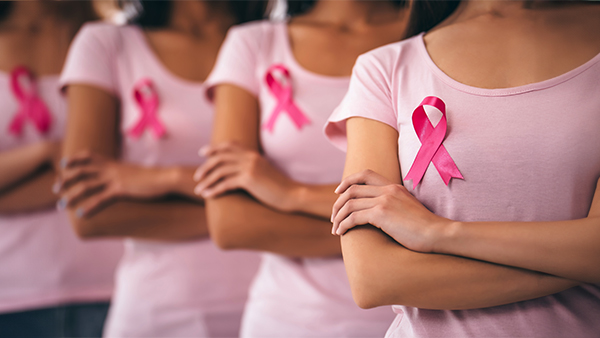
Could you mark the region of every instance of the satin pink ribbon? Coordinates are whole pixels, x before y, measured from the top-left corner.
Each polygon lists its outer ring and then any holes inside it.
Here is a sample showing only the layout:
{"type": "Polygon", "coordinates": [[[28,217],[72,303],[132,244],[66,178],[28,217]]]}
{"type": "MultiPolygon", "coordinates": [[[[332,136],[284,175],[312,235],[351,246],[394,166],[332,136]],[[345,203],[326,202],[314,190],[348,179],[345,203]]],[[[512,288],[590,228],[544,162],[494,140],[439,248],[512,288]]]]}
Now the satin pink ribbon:
{"type": "Polygon", "coordinates": [[[447,127],[446,110],[445,103],[439,98],[432,96],[427,96],[414,111],[412,117],[413,125],[417,135],[422,144],[411,167],[404,180],[413,180],[413,190],[418,185],[425,173],[431,161],[434,165],[447,186],[452,178],[464,179],[453,160],[442,143],[446,135],[447,127]],[[433,126],[426,113],[424,107],[426,105],[436,107],[442,113],[442,117],[437,126],[433,126]]]}
{"type": "Polygon", "coordinates": [[[142,134],[146,128],[150,128],[151,131],[156,139],[163,137],[166,133],[166,129],[159,119],[157,114],[159,103],[159,98],[152,81],[152,80],[145,78],[138,81],[134,87],[134,98],[138,105],[141,115],[137,123],[127,131],[128,135],[137,140],[142,134]]]}
{"type": "Polygon", "coordinates": [[[37,86],[35,79],[29,70],[25,66],[20,66],[11,71],[11,85],[12,91],[19,104],[19,109],[9,125],[9,133],[20,136],[25,123],[28,119],[40,133],[44,134],[49,131],[52,121],[52,117],[45,103],[38,97],[37,86]],[[22,86],[24,80],[27,84],[27,90],[22,86]]]}
{"type": "Polygon", "coordinates": [[[277,100],[277,104],[268,120],[262,127],[272,132],[273,132],[275,122],[281,113],[286,112],[299,130],[306,124],[310,124],[310,121],[296,105],[293,100],[291,81],[291,77],[289,72],[285,66],[281,64],[275,64],[268,69],[265,79],[270,91],[274,95],[277,100]],[[275,71],[280,71],[288,84],[285,85],[275,79],[273,75],[275,71]]]}

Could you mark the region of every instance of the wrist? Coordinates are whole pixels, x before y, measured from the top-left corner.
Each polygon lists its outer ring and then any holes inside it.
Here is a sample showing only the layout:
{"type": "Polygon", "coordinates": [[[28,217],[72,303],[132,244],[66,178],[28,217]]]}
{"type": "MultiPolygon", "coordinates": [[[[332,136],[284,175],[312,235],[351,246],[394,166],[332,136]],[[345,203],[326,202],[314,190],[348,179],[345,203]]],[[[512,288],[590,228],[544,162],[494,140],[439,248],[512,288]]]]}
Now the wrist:
{"type": "Polygon", "coordinates": [[[299,184],[293,184],[284,194],[284,198],[282,202],[281,210],[285,212],[299,212],[303,211],[303,206],[307,198],[307,187],[303,185],[299,184]]]}
{"type": "Polygon", "coordinates": [[[166,167],[158,169],[158,174],[156,178],[156,181],[161,188],[165,193],[180,192],[180,184],[183,174],[179,167],[166,167]]]}
{"type": "Polygon", "coordinates": [[[447,219],[443,219],[436,228],[435,234],[432,239],[432,252],[444,254],[453,254],[452,249],[452,245],[456,240],[460,232],[460,230],[463,226],[463,222],[454,221],[447,219]]]}

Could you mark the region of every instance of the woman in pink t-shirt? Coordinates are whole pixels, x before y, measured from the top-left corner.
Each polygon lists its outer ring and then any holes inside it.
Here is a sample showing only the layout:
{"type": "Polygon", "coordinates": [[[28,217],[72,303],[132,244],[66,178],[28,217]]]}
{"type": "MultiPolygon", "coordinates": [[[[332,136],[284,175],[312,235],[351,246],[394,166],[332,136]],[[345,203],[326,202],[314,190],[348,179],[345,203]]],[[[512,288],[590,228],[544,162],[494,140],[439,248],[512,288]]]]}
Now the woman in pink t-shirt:
{"type": "Polygon", "coordinates": [[[209,158],[195,176],[199,183],[196,192],[207,198],[208,222],[213,240],[224,249],[251,249],[265,252],[259,272],[252,286],[243,319],[241,335],[245,337],[370,337],[383,335],[393,315],[389,309],[360,310],[353,302],[340,254],[339,240],[329,234],[330,224],[328,219],[335,197],[333,190],[342,175],[344,154],[327,143],[322,131],[322,125],[348,89],[350,71],[358,55],[371,49],[401,39],[404,27],[403,1],[373,2],[349,1],[289,1],[288,6],[289,22],[258,22],[235,27],[230,30],[221,50],[216,65],[207,82],[216,107],[216,118],[211,146],[203,149],[201,153],[209,158]]]}
{"type": "Polygon", "coordinates": [[[262,18],[267,3],[262,1],[142,1],[143,11],[133,24],[121,26],[99,23],[85,25],[72,44],[61,80],[68,96],[69,124],[63,150],[60,207],[66,207],[79,235],[85,238],[108,237],[126,237],[126,250],[118,269],[115,291],[105,331],[106,337],[229,337],[237,335],[249,284],[258,266],[257,254],[245,252],[223,253],[208,240],[203,201],[193,193],[193,170],[202,163],[196,150],[209,142],[213,111],[206,98],[204,80],[210,71],[228,27],[233,24],[262,18]]]}
{"type": "Polygon", "coordinates": [[[94,243],[84,243],[73,234],[68,218],[53,207],[58,197],[51,190],[56,175],[53,164],[58,161],[60,144],[66,127],[66,104],[59,91],[58,76],[62,68],[70,42],[81,24],[96,17],[89,2],[1,1],[0,7],[0,337],[82,336],[95,337],[100,336],[112,292],[114,271],[123,248],[120,241],[98,241],[94,243]]]}
{"type": "Polygon", "coordinates": [[[336,191],[340,196],[332,209],[333,232],[342,235],[342,249],[355,299],[362,308],[391,304],[398,316],[387,333],[391,337],[597,337],[600,330],[600,100],[600,5],[583,2],[466,1],[450,7],[448,2],[417,2],[409,33],[412,38],[373,51],[358,58],[348,94],[332,116],[326,130],[333,142],[347,148],[346,177],[336,191]],[[417,10],[429,8],[441,15],[431,24],[422,21],[417,10]],[[437,25],[424,35],[417,33],[437,25]]]}

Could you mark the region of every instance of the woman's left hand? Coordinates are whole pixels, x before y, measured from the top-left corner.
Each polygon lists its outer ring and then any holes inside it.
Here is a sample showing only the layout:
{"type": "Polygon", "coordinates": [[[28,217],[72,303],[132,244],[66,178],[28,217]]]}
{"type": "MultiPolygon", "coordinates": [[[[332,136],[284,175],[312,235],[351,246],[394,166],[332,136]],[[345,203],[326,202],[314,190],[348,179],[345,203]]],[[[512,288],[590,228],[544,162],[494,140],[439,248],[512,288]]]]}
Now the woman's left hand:
{"type": "Polygon", "coordinates": [[[366,224],[370,224],[379,228],[408,249],[421,252],[433,252],[436,239],[451,225],[451,221],[433,214],[400,184],[395,184],[373,171],[367,170],[350,176],[343,180],[335,191],[340,195],[332,209],[333,234],[342,235],[353,227],[366,224]]]}
{"type": "Polygon", "coordinates": [[[58,203],[58,209],[77,206],[77,216],[82,217],[91,213],[107,203],[118,198],[152,199],[166,195],[172,191],[172,183],[176,177],[176,168],[147,168],[124,163],[89,152],[83,152],[68,159],[61,161],[61,167],[60,180],[54,188],[61,197],[58,203]]]}
{"type": "Polygon", "coordinates": [[[206,162],[197,169],[193,179],[199,183],[195,189],[195,193],[205,198],[210,198],[231,191],[240,189],[245,191],[264,204],[281,211],[292,211],[293,202],[295,191],[300,185],[287,177],[277,169],[263,156],[256,151],[245,148],[233,142],[229,142],[202,148],[200,154],[208,158],[206,162]]]}

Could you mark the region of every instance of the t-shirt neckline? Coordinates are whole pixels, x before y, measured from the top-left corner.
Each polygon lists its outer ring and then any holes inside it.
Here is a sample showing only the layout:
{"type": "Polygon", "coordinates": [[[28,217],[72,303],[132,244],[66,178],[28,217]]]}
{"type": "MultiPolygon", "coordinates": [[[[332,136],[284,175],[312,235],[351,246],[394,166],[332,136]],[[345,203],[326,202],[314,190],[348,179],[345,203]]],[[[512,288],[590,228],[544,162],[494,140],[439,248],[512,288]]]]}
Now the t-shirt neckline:
{"type": "Polygon", "coordinates": [[[418,48],[421,53],[424,60],[435,75],[448,85],[458,90],[475,95],[486,96],[508,96],[546,89],[560,84],[569,80],[585,71],[600,61],[600,53],[595,56],[583,64],[567,72],[546,80],[515,87],[489,89],[471,86],[460,82],[452,78],[439,68],[432,59],[427,50],[424,39],[424,32],[415,37],[418,48]]]}
{"type": "Polygon", "coordinates": [[[310,77],[317,81],[324,81],[333,84],[346,85],[350,82],[351,76],[333,76],[325,75],[313,72],[305,68],[299,64],[294,55],[291,46],[291,41],[289,36],[288,25],[288,21],[284,21],[275,24],[279,27],[278,32],[282,35],[283,43],[282,48],[285,54],[285,58],[289,61],[289,66],[294,68],[297,71],[308,77],[310,77]]]}
{"type": "Polygon", "coordinates": [[[180,84],[185,86],[200,87],[205,87],[205,81],[194,81],[183,78],[175,74],[165,66],[155,53],[148,42],[146,37],[142,28],[136,25],[130,25],[137,34],[138,41],[144,51],[150,58],[152,63],[154,63],[156,68],[161,72],[163,76],[172,81],[180,84]]]}

